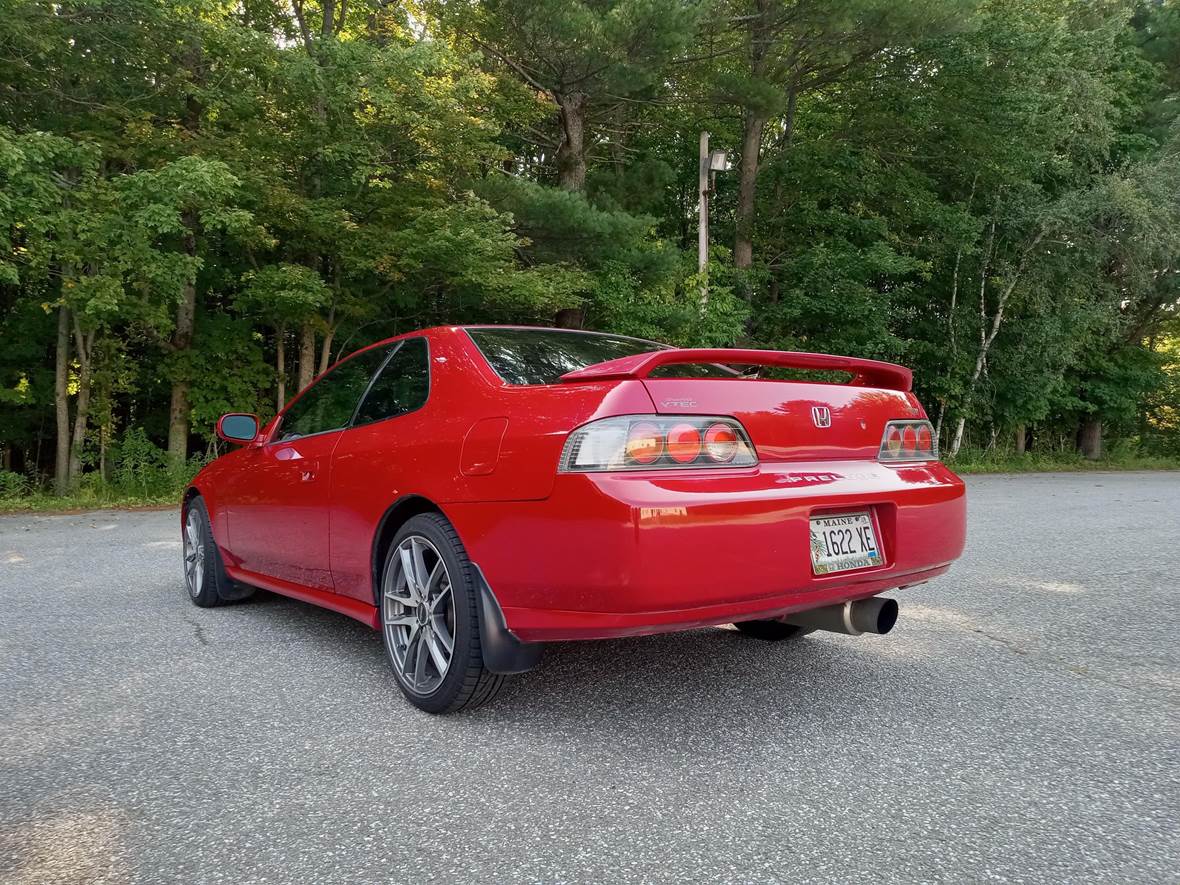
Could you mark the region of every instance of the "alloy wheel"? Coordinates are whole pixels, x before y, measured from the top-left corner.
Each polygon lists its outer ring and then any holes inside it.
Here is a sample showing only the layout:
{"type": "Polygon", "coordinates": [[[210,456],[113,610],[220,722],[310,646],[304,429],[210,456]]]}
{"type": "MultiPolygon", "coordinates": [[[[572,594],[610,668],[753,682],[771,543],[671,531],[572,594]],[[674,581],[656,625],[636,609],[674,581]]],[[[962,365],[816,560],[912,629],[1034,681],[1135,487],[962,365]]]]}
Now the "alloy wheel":
{"type": "Polygon", "coordinates": [[[205,572],[205,549],[200,515],[196,507],[190,507],[186,517],[184,541],[184,562],[186,582],[190,595],[195,598],[199,596],[203,587],[205,572]]]}
{"type": "Polygon", "coordinates": [[[408,689],[418,695],[428,695],[439,687],[449,670],[454,651],[455,609],[451,578],[442,555],[432,542],[420,535],[410,535],[398,545],[394,567],[387,570],[382,589],[382,615],[387,644],[392,654],[397,672],[408,689]]]}

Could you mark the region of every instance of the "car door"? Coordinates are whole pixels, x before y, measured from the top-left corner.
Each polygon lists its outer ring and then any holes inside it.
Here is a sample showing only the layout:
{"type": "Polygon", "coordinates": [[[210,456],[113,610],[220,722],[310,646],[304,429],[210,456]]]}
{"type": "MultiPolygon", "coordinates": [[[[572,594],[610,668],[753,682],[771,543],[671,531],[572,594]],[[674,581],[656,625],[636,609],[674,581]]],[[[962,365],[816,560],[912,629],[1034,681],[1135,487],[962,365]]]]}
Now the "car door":
{"type": "Polygon", "coordinates": [[[332,479],[331,560],[335,592],[371,603],[371,565],[372,545],[378,521],[390,505],[410,490],[416,490],[433,463],[431,456],[437,447],[425,406],[430,394],[428,346],[425,338],[413,337],[395,343],[396,348],[371,385],[355,417],[352,427],[343,434],[333,456],[332,479]]]}
{"type": "Polygon", "coordinates": [[[320,590],[333,590],[329,558],[329,513],[332,454],[372,378],[389,353],[388,345],[360,352],[333,367],[287,407],[265,442],[244,452],[242,465],[223,497],[227,514],[231,552],[238,569],[320,590]]]}

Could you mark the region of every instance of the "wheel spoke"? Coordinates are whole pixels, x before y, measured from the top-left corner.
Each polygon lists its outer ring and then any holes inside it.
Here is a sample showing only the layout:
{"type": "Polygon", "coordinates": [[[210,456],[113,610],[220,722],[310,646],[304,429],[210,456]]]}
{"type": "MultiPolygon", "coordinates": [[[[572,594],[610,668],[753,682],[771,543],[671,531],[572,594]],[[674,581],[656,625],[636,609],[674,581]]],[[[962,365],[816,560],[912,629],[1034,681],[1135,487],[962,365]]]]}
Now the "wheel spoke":
{"type": "Polygon", "coordinates": [[[434,631],[428,628],[424,633],[426,645],[437,670],[441,675],[446,672],[449,662],[449,655],[445,653],[434,631]]]}
{"type": "Polygon", "coordinates": [[[426,567],[423,555],[423,545],[417,538],[411,537],[410,541],[414,575],[420,597],[426,599],[428,590],[429,574],[426,567]]]}
{"type": "Polygon", "coordinates": [[[410,626],[408,635],[405,642],[402,672],[408,678],[412,678],[412,669],[416,654],[417,647],[420,642],[421,634],[416,619],[410,626]]]}
{"type": "Polygon", "coordinates": [[[432,632],[448,656],[448,660],[453,651],[454,640],[446,624],[444,616],[435,616],[432,620],[432,632]]]}
{"type": "MultiPolygon", "coordinates": [[[[433,589],[446,574],[445,565],[440,557],[426,579],[423,596],[429,603],[433,589]]],[[[430,603],[432,607],[434,603],[430,603]]]]}
{"type": "Polygon", "coordinates": [[[421,597],[414,568],[412,553],[404,544],[398,548],[398,552],[402,567],[401,576],[405,586],[409,605],[417,605],[421,601],[421,597]]]}
{"type": "Polygon", "coordinates": [[[406,608],[416,608],[418,604],[417,599],[411,595],[401,595],[398,591],[402,588],[396,587],[391,587],[386,590],[383,597],[388,601],[399,604],[406,608]]]}
{"type": "Polygon", "coordinates": [[[449,583],[442,588],[429,604],[429,609],[432,615],[436,614],[441,606],[445,610],[445,603],[451,595],[451,587],[449,583]]]}
{"type": "Polygon", "coordinates": [[[411,627],[418,623],[416,616],[408,614],[395,614],[394,616],[386,617],[385,624],[391,626],[402,626],[411,627]]]}
{"type": "Polygon", "coordinates": [[[427,632],[420,630],[417,634],[419,638],[416,646],[414,672],[414,683],[415,687],[421,687],[425,685],[426,675],[425,667],[428,656],[426,648],[426,640],[427,632]]]}

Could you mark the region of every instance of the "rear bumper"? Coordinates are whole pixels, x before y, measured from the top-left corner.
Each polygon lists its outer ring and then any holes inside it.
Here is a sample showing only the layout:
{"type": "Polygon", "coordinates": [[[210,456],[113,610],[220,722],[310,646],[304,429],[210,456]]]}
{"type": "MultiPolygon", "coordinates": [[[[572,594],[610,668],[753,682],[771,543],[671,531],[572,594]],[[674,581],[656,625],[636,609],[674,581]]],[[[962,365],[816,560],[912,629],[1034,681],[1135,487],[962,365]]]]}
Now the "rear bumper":
{"type": "Polygon", "coordinates": [[[763,465],[743,471],[560,475],[549,498],[543,501],[456,505],[447,509],[474,561],[479,563],[502,608],[508,629],[526,642],[639,635],[783,614],[867,596],[941,575],[962,552],[965,538],[965,494],[962,482],[942,464],[888,468],[872,460],[763,465]],[[813,513],[869,510],[874,516],[886,563],[880,566],[836,575],[814,576],[809,555],[809,518],[813,513]]]}

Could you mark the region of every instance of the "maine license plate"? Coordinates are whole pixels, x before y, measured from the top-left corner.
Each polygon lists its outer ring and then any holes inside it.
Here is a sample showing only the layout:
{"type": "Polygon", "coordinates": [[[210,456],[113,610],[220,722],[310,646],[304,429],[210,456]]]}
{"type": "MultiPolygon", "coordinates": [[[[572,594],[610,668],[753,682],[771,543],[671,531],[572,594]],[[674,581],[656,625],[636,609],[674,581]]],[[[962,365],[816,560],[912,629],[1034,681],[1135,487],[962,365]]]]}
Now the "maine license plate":
{"type": "Polygon", "coordinates": [[[877,566],[883,563],[870,514],[866,512],[834,516],[813,516],[810,520],[810,542],[813,572],[818,575],[877,566]]]}

